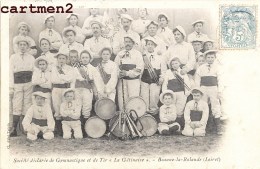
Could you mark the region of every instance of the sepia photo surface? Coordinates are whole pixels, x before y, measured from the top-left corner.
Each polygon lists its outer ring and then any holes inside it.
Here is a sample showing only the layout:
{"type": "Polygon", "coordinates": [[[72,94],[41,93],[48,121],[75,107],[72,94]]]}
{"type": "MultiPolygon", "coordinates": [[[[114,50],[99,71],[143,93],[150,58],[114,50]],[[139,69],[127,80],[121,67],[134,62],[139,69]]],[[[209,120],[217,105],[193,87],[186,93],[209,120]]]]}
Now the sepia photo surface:
{"type": "MultiPolygon", "coordinates": [[[[160,168],[258,168],[259,146],[260,141],[257,132],[259,128],[257,124],[259,113],[259,46],[258,24],[259,13],[257,3],[253,1],[246,5],[237,1],[236,3],[193,1],[163,2],[151,1],[134,3],[129,1],[121,2],[116,1],[92,2],[72,1],[73,13],[32,13],[12,14],[1,14],[1,115],[1,155],[3,168],[29,168],[33,167],[50,168],[160,168]]],[[[66,3],[39,1],[30,3],[43,6],[58,6],[69,7],[66,3]]],[[[5,3],[11,7],[14,3],[5,3]]]]}

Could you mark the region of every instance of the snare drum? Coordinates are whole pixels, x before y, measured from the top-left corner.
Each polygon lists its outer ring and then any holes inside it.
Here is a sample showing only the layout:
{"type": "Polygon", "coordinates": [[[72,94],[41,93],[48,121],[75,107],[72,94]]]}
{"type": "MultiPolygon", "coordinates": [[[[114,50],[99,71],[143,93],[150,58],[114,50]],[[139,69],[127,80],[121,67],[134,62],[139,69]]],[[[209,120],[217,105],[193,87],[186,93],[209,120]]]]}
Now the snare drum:
{"type": "Polygon", "coordinates": [[[102,98],[97,101],[96,101],[94,110],[95,110],[96,113],[98,117],[99,117],[104,120],[107,120],[112,118],[116,113],[116,106],[115,104],[111,99],[107,98],[102,98]]]}
{"type": "Polygon", "coordinates": [[[85,130],[88,136],[92,138],[97,138],[101,137],[105,134],[106,130],[106,125],[105,121],[96,116],[92,116],[94,117],[91,117],[86,121],[85,126],[85,130]]]}
{"type": "Polygon", "coordinates": [[[156,133],[158,126],[157,122],[154,117],[148,114],[145,115],[139,118],[139,120],[137,122],[137,127],[138,129],[143,135],[148,137],[154,135],[156,133]]]}
{"type": "Polygon", "coordinates": [[[146,112],[147,108],[147,106],[145,102],[142,97],[138,97],[139,96],[135,97],[130,97],[126,104],[126,110],[129,111],[134,110],[137,114],[138,118],[139,117],[143,116],[146,112]]]}

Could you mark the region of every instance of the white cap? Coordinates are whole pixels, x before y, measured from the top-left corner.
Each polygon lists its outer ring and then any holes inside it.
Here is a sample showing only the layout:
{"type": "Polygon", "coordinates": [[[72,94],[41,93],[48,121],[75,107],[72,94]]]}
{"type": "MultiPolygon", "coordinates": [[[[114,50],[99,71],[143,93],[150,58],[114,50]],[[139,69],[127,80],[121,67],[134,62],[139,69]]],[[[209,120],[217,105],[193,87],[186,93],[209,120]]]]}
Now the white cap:
{"type": "Polygon", "coordinates": [[[175,95],[173,91],[171,90],[166,90],[160,94],[160,100],[163,104],[163,98],[165,94],[170,94],[174,97],[172,98],[175,99],[175,95]]]}
{"type": "Polygon", "coordinates": [[[68,19],[72,16],[74,15],[75,16],[79,17],[79,14],[75,13],[69,13],[71,14],[67,15],[66,19],[68,19]]]}
{"type": "Polygon", "coordinates": [[[211,49],[213,50],[208,50],[204,52],[204,56],[205,56],[209,53],[217,53],[219,51],[217,50],[211,49]]]}
{"type": "Polygon", "coordinates": [[[69,92],[74,92],[75,94],[75,89],[71,88],[66,89],[63,93],[63,96],[67,95],[65,94],[69,92]]]}
{"type": "Polygon", "coordinates": [[[126,19],[131,20],[129,21],[133,21],[133,19],[130,15],[126,14],[121,14],[121,19],[125,18],[126,19]]]}
{"type": "Polygon", "coordinates": [[[168,21],[169,19],[169,18],[167,14],[163,13],[159,13],[158,17],[161,15],[165,16],[167,19],[168,21]]]}
{"type": "Polygon", "coordinates": [[[29,47],[31,47],[31,43],[30,39],[26,36],[27,37],[23,36],[17,36],[17,39],[16,37],[14,43],[17,44],[20,42],[26,42],[27,43],[29,47]]]}
{"type": "Polygon", "coordinates": [[[46,61],[48,65],[48,63],[49,63],[47,59],[45,57],[41,56],[37,58],[34,63],[35,67],[39,68],[39,61],[46,61]]]}
{"type": "Polygon", "coordinates": [[[23,26],[27,26],[28,32],[30,32],[31,28],[31,26],[25,22],[20,22],[18,25],[18,29],[19,29],[23,26]]]}
{"type": "Polygon", "coordinates": [[[175,29],[173,29],[173,33],[176,29],[183,34],[185,38],[186,36],[186,35],[185,31],[182,26],[179,25],[175,27],[175,29]]]}
{"type": "Polygon", "coordinates": [[[206,22],[203,20],[196,20],[196,21],[192,23],[192,27],[193,26],[197,23],[201,23],[204,24],[206,22]]]}
{"type": "Polygon", "coordinates": [[[156,39],[154,37],[148,36],[149,37],[145,37],[144,40],[147,41],[151,41],[157,45],[158,45],[158,43],[156,39]]]}
{"type": "Polygon", "coordinates": [[[36,91],[38,92],[35,92],[31,95],[35,96],[39,96],[42,97],[46,99],[48,98],[46,94],[40,91],[36,91]]]}
{"type": "Polygon", "coordinates": [[[44,23],[46,23],[46,20],[51,17],[54,17],[54,14],[49,14],[45,16],[44,23]]]}

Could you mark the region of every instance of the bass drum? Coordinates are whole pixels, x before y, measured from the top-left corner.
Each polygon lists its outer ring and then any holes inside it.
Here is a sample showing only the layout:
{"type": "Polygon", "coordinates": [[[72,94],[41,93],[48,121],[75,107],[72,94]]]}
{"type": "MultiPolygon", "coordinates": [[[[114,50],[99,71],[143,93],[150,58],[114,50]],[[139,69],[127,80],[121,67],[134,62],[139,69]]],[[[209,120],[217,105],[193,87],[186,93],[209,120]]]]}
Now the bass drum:
{"type": "Polygon", "coordinates": [[[91,117],[86,121],[85,126],[85,130],[88,136],[92,138],[99,138],[103,136],[105,134],[106,130],[106,125],[105,121],[96,116],[92,116],[94,117],[91,117]]]}
{"type": "Polygon", "coordinates": [[[158,125],[156,119],[151,115],[147,114],[139,118],[139,119],[136,124],[138,129],[143,135],[148,137],[154,135],[156,132],[158,128],[158,125]]]}
{"type": "MultiPolygon", "coordinates": [[[[143,116],[146,112],[147,108],[147,106],[145,102],[142,97],[138,97],[139,96],[135,97],[130,97],[126,104],[126,110],[129,111],[134,110],[136,113],[138,117],[139,117],[143,116]]],[[[133,113],[132,115],[134,115],[133,113]]]]}
{"type": "Polygon", "coordinates": [[[96,101],[94,109],[96,113],[97,116],[104,120],[106,120],[110,119],[115,116],[116,112],[116,107],[115,102],[108,98],[102,98],[97,101],[96,101]]]}
{"type": "Polygon", "coordinates": [[[118,119],[119,115],[116,115],[110,120],[109,125],[109,131],[115,136],[119,138],[123,137],[124,135],[129,136],[130,134],[130,132],[127,125],[125,125],[125,131],[123,134],[122,130],[123,124],[121,124],[121,130],[119,127],[119,123],[117,124],[115,124],[118,119]],[[112,128],[115,127],[114,129],[112,128]],[[112,130],[114,131],[111,131],[112,130]]]}

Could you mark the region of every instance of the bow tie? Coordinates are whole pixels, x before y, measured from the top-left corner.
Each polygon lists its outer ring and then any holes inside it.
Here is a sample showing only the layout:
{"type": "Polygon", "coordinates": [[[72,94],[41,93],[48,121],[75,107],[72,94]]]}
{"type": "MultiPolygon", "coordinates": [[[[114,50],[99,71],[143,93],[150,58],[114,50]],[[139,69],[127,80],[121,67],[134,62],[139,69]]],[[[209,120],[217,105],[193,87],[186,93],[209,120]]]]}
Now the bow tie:
{"type": "Polygon", "coordinates": [[[165,32],[165,28],[163,28],[162,27],[161,32],[165,32]]]}
{"type": "Polygon", "coordinates": [[[123,57],[123,58],[126,57],[130,57],[130,55],[129,51],[126,51],[123,57]]]}
{"type": "Polygon", "coordinates": [[[198,110],[198,102],[195,102],[194,105],[194,110],[198,110]]]}
{"type": "Polygon", "coordinates": [[[53,32],[50,28],[49,30],[49,36],[52,36],[53,34],[53,32]]]}

